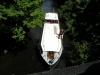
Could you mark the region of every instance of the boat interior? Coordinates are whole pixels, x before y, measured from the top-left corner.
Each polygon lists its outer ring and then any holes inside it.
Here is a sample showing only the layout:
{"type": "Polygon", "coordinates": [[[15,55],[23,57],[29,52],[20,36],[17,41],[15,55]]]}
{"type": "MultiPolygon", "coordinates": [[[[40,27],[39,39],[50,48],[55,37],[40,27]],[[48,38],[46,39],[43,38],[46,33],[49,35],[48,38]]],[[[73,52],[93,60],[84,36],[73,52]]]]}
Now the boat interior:
{"type": "Polygon", "coordinates": [[[47,53],[47,57],[52,60],[53,58],[54,60],[54,54],[56,53],[52,51],[48,51],[47,53]]]}

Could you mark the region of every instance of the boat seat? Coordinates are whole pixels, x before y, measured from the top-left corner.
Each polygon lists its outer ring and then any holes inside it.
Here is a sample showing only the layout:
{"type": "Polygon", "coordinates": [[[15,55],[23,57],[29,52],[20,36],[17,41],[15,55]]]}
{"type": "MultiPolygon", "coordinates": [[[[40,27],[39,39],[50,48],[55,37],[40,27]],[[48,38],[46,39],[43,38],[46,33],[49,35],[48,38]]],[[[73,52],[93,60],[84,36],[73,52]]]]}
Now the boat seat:
{"type": "Polygon", "coordinates": [[[54,54],[56,53],[52,51],[48,51],[47,53],[47,57],[52,60],[53,58],[54,60],[54,54]]]}

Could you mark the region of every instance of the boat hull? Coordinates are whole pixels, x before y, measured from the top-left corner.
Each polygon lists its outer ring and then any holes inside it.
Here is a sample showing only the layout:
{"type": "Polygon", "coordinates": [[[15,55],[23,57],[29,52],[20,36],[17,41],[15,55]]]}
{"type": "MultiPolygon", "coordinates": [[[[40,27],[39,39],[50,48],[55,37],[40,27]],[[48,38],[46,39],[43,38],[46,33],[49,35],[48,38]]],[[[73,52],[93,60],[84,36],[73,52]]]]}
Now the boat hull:
{"type": "Polygon", "coordinates": [[[40,48],[40,53],[42,57],[48,65],[53,65],[60,59],[63,49],[62,43],[63,35],[59,36],[60,32],[60,27],[58,18],[58,14],[56,13],[46,13],[45,18],[45,23],[44,24],[42,36],[40,44],[41,50],[40,48]]]}

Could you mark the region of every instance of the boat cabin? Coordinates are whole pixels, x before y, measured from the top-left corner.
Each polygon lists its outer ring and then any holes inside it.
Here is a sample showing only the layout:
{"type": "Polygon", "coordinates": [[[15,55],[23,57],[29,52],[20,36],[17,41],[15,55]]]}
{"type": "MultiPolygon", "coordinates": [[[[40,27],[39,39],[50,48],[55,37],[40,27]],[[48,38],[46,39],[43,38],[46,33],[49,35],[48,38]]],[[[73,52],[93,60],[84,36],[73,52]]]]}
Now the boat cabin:
{"type": "Polygon", "coordinates": [[[46,13],[45,18],[45,23],[54,23],[58,24],[58,14],[56,13],[46,13]]]}

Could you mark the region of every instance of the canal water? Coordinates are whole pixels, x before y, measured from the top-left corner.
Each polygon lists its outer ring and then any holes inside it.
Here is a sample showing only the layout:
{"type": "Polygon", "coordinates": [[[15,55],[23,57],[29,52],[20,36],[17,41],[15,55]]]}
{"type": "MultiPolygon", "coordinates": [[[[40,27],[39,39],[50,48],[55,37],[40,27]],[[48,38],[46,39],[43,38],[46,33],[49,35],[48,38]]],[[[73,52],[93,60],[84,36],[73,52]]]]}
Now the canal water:
{"type": "MultiPolygon", "coordinates": [[[[27,41],[29,42],[26,44],[27,48],[27,49],[24,50],[19,52],[15,55],[9,53],[6,55],[1,56],[0,63],[0,75],[4,74],[8,75],[9,74],[22,74],[20,75],[27,74],[31,74],[44,71],[49,70],[47,69],[48,67],[46,64],[39,55],[37,47],[38,41],[40,38],[41,40],[42,28],[38,27],[36,27],[31,29],[30,30],[28,34],[28,37],[32,39],[27,41]]],[[[55,67],[54,69],[59,68],[64,68],[70,64],[69,61],[68,55],[67,52],[68,49],[66,41],[67,40],[67,36],[65,33],[63,43],[64,48],[61,58],[59,62],[55,67]]],[[[42,5],[43,10],[46,12],[54,12],[56,8],[55,8],[57,4],[52,0],[44,0],[43,4],[42,5]]],[[[61,27],[62,28],[64,28],[63,24],[61,27]]]]}

